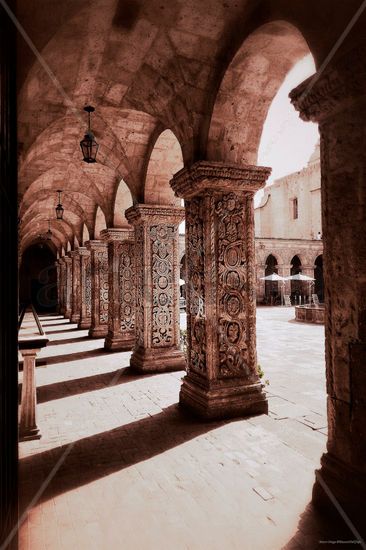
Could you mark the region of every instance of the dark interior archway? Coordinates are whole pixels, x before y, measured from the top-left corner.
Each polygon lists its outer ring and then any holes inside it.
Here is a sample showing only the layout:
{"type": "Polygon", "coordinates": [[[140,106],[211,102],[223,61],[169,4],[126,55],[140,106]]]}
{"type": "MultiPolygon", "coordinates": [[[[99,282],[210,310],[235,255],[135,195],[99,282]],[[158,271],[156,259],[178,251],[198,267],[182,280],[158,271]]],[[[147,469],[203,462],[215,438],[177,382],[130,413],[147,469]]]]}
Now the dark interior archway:
{"type": "Polygon", "coordinates": [[[39,243],[31,246],[24,252],[20,268],[19,285],[19,295],[20,305],[27,303],[32,302],[38,312],[55,312],[57,303],[57,280],[55,264],[56,258],[54,254],[46,244],[39,243]]]}
{"type": "Polygon", "coordinates": [[[314,274],[315,281],[314,285],[314,292],[318,295],[319,301],[324,302],[324,288],[323,265],[323,256],[322,254],[317,257],[315,261],[314,274]]]}

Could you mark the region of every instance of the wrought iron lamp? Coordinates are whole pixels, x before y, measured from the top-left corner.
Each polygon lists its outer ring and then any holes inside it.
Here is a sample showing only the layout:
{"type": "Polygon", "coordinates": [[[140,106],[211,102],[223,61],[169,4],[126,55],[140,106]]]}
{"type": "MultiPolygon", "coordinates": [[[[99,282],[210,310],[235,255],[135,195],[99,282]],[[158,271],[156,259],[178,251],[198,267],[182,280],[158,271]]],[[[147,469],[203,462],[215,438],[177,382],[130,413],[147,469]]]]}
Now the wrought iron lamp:
{"type": "Polygon", "coordinates": [[[83,155],[83,160],[88,163],[96,163],[96,157],[99,146],[95,139],[94,135],[91,130],[90,122],[91,112],[95,111],[94,107],[90,106],[86,106],[84,109],[88,114],[88,132],[84,135],[84,139],[80,141],[80,145],[83,155]]]}
{"type": "Polygon", "coordinates": [[[58,204],[56,208],[55,207],[57,221],[58,220],[62,220],[63,219],[64,209],[61,203],[61,194],[62,190],[57,190],[58,196],[58,204]]]}

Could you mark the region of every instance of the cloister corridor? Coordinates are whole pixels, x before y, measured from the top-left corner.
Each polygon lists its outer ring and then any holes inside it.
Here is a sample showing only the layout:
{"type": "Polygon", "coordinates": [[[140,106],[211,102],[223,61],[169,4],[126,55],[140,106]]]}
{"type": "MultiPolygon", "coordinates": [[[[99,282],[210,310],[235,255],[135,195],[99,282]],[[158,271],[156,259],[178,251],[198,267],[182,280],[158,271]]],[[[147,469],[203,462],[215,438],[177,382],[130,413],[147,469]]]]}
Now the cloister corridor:
{"type": "MultiPolygon", "coordinates": [[[[95,549],[248,549],[264,550],[317,548],[320,540],[328,540],[328,525],[319,519],[309,504],[315,469],[325,448],[326,429],[324,354],[324,327],[293,322],[294,308],[259,308],[257,312],[258,361],[268,381],[269,415],[218,422],[201,422],[182,412],[177,404],[182,372],[147,375],[134,374],[129,367],[130,352],[107,353],[103,349],[103,339],[89,339],[86,332],[60,316],[45,316],[40,319],[51,341],[38,357],[47,364],[37,367],[38,422],[42,435],[40,440],[20,443],[20,476],[21,513],[34,498],[40,497],[28,513],[20,531],[20,550],[95,549]],[[37,493],[44,486],[44,493],[37,493]]],[[[343,530],[341,523],[331,526],[331,539],[336,538],[336,529],[343,530]]]]}

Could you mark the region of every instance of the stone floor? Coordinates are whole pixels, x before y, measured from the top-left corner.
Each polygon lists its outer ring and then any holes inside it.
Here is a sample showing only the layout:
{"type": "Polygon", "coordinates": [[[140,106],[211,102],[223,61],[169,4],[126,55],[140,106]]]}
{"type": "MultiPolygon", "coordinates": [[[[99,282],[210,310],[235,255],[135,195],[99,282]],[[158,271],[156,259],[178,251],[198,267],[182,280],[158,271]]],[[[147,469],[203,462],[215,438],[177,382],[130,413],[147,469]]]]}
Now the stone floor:
{"type": "Polygon", "coordinates": [[[324,328],[293,322],[294,308],[260,308],[257,321],[258,359],[267,381],[270,415],[224,422],[203,423],[182,413],[177,405],[181,373],[140,376],[128,369],[130,353],[104,353],[102,339],[89,340],[86,333],[60,317],[44,317],[42,321],[51,341],[41,355],[48,367],[37,367],[38,403],[38,422],[42,435],[41,440],[20,443],[21,509],[26,510],[20,533],[20,550],[97,549],[149,550],[212,549],[264,550],[325,548],[324,540],[335,540],[340,536],[338,529],[321,519],[309,504],[315,469],[325,448],[326,436],[324,356],[324,328]]]}

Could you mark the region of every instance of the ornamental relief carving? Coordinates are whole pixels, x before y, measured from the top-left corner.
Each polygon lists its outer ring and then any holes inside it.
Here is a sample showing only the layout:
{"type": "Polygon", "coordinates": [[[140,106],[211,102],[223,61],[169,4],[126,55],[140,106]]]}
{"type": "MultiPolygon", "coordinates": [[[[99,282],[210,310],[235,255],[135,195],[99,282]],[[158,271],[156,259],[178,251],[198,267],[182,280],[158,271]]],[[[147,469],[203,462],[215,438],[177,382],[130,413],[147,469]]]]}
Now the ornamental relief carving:
{"type": "Polygon", "coordinates": [[[143,346],[144,344],[144,293],[143,276],[144,250],[143,246],[144,242],[144,227],[138,224],[135,228],[135,270],[136,298],[135,321],[135,332],[136,344],[143,346]]]}
{"type": "Polygon", "coordinates": [[[119,315],[121,332],[133,331],[135,327],[135,297],[134,280],[135,276],[134,267],[134,243],[130,242],[122,242],[119,248],[119,288],[120,306],[119,315]]]}
{"type": "Polygon", "coordinates": [[[174,326],[173,322],[174,314],[173,310],[174,304],[174,241],[177,231],[177,227],[173,225],[156,225],[149,228],[151,247],[152,271],[152,343],[153,347],[161,347],[173,345],[174,340],[174,326]]]}
{"type": "Polygon", "coordinates": [[[247,265],[245,235],[246,200],[244,195],[238,195],[234,193],[229,193],[215,198],[215,224],[217,228],[216,243],[218,254],[218,282],[217,289],[218,311],[218,336],[219,362],[218,373],[219,377],[227,377],[248,374],[249,370],[248,363],[248,337],[246,327],[246,320],[248,299],[247,290],[247,265]]]}
{"type": "Polygon", "coordinates": [[[91,260],[89,255],[85,260],[85,299],[86,315],[87,317],[91,316],[91,260]]]}
{"type": "Polygon", "coordinates": [[[190,285],[188,294],[187,315],[188,356],[188,369],[201,373],[206,370],[206,337],[205,314],[204,264],[203,221],[203,214],[204,210],[203,199],[199,198],[186,201],[186,229],[187,251],[187,266],[188,280],[190,285]]]}
{"type": "Polygon", "coordinates": [[[102,326],[108,323],[109,292],[108,271],[108,255],[107,250],[103,251],[96,251],[96,263],[98,272],[99,284],[99,322],[102,326]]]}

